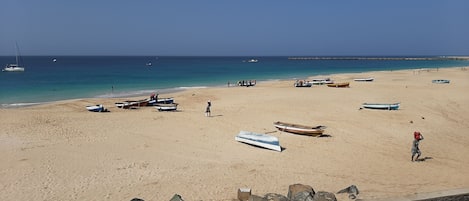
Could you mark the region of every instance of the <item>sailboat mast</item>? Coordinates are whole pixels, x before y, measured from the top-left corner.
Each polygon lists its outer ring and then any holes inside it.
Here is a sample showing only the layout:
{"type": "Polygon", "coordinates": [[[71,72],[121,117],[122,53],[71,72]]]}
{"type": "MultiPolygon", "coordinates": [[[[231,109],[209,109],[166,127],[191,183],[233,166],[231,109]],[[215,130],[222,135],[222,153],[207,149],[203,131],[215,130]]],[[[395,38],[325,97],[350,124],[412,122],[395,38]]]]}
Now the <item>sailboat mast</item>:
{"type": "Polygon", "coordinates": [[[19,67],[18,54],[19,56],[19,50],[17,42],[15,42],[16,48],[16,63],[19,67]]]}

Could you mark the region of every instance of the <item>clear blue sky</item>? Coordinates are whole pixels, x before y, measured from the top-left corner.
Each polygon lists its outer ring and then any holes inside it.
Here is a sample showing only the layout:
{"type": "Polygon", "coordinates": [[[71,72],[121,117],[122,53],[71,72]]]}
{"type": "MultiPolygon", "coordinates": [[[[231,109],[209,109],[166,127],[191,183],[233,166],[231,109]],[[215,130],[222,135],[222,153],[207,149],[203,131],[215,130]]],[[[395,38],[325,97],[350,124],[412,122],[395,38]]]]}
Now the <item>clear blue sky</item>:
{"type": "Polygon", "coordinates": [[[276,0],[193,0],[189,1],[173,0],[162,1],[154,0],[79,0],[75,1],[57,0],[0,0],[0,55],[15,55],[15,41],[19,43],[21,55],[148,55],[163,56],[167,55],[184,56],[252,56],[281,55],[288,56],[311,55],[469,55],[469,0],[392,0],[388,1],[372,0],[317,1],[309,0],[288,1],[276,0]]]}

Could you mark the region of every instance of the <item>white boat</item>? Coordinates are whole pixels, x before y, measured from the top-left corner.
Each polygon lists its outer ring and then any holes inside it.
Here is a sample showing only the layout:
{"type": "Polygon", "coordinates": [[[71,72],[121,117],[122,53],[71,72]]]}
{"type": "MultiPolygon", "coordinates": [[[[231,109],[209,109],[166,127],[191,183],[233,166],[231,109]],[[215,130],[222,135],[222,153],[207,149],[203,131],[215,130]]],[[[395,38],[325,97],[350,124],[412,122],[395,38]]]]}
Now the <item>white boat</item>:
{"type": "Polygon", "coordinates": [[[297,80],[294,84],[295,87],[311,87],[312,85],[312,83],[308,81],[302,80],[297,80]]]}
{"type": "Polygon", "coordinates": [[[178,104],[176,103],[171,103],[169,104],[155,104],[155,108],[159,111],[173,111],[177,110],[177,108],[178,104]]]}
{"type": "Polygon", "coordinates": [[[374,81],[374,78],[370,78],[372,77],[368,78],[360,78],[354,79],[354,81],[361,82],[370,82],[374,81]]]}
{"type": "Polygon", "coordinates": [[[95,112],[106,112],[107,110],[103,105],[99,104],[99,105],[86,106],[86,108],[88,111],[95,112]]]}
{"type": "Polygon", "coordinates": [[[7,64],[2,70],[2,72],[22,72],[26,69],[19,64],[20,59],[19,54],[19,49],[17,43],[16,44],[16,63],[14,64],[7,64]]]}
{"type": "Polygon", "coordinates": [[[372,109],[392,110],[396,110],[400,107],[400,103],[393,103],[389,104],[387,103],[381,104],[383,103],[363,103],[362,106],[363,108],[372,109]]]}
{"type": "Polygon", "coordinates": [[[256,63],[259,61],[256,59],[250,59],[246,62],[251,63],[256,63]]]}
{"type": "Polygon", "coordinates": [[[281,147],[279,143],[279,141],[277,137],[265,134],[262,134],[245,131],[240,131],[238,135],[235,138],[236,141],[245,143],[273,150],[281,152],[281,147]]]}
{"type": "Polygon", "coordinates": [[[150,99],[148,103],[148,105],[153,106],[157,104],[169,104],[174,103],[174,98],[170,97],[171,98],[162,98],[150,99]]]}
{"type": "Polygon", "coordinates": [[[310,82],[314,85],[322,85],[327,84],[331,84],[334,82],[329,78],[322,78],[324,79],[320,78],[322,79],[314,79],[310,82]]]}

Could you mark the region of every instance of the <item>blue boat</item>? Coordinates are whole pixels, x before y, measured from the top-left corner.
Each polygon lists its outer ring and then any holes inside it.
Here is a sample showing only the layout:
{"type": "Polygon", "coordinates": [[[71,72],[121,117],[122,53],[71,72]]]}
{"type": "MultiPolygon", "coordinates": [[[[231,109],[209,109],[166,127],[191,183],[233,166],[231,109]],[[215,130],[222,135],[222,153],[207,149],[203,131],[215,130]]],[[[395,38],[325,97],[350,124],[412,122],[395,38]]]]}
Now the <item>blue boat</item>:
{"type": "Polygon", "coordinates": [[[432,80],[432,83],[441,84],[449,84],[450,82],[450,80],[440,79],[435,79],[437,80],[432,80]]]}

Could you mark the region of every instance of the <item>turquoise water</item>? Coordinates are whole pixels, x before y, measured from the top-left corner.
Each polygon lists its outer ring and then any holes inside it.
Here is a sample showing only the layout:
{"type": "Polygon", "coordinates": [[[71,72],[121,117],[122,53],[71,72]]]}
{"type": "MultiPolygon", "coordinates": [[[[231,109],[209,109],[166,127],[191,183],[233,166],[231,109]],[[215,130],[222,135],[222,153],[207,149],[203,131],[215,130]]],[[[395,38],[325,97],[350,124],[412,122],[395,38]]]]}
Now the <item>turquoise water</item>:
{"type": "MultiPolygon", "coordinates": [[[[137,95],[146,95],[157,92],[161,93],[167,91],[196,87],[226,86],[227,82],[234,83],[240,80],[255,80],[259,81],[268,80],[303,78],[311,76],[338,73],[424,68],[469,66],[469,60],[419,60],[415,61],[399,60],[290,60],[286,57],[257,57],[259,63],[251,63],[245,62],[250,57],[162,57],[140,56],[64,56],[60,57],[38,56],[27,56],[22,58],[27,71],[20,73],[0,73],[0,104],[4,107],[15,105],[25,105],[44,102],[78,98],[101,97],[121,97],[137,95]],[[153,62],[151,66],[146,65],[149,61],[153,62]],[[53,62],[54,57],[57,61],[53,62]]],[[[0,64],[4,65],[15,61],[15,57],[0,57],[0,64]]]]}

